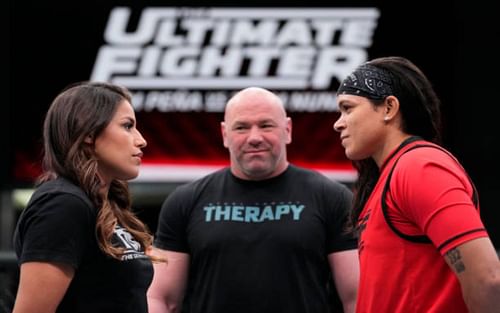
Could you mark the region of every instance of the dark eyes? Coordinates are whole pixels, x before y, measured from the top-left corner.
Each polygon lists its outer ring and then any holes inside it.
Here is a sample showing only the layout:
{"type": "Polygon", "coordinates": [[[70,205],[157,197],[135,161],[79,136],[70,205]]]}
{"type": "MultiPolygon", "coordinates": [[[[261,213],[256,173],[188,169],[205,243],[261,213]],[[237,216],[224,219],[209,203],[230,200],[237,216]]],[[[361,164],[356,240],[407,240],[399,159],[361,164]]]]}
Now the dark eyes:
{"type": "Polygon", "coordinates": [[[340,105],[339,108],[340,111],[343,112],[349,112],[352,108],[352,106],[346,105],[340,105]]]}
{"type": "MultiPolygon", "coordinates": [[[[251,128],[251,126],[243,125],[238,125],[240,126],[235,126],[233,129],[236,131],[243,131],[251,128]]],[[[262,129],[267,129],[275,127],[274,126],[274,124],[263,124],[258,126],[262,129]]]]}
{"type": "Polygon", "coordinates": [[[133,128],[134,126],[134,124],[130,122],[126,122],[128,123],[124,123],[123,126],[125,129],[129,130],[133,128]]]}

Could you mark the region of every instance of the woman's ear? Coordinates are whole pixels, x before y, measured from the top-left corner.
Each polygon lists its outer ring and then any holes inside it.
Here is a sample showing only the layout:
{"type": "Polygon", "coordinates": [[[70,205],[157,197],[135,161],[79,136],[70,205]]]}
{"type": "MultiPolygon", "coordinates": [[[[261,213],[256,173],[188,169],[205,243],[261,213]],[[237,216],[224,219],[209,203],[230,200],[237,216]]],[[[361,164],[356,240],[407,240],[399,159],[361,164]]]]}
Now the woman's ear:
{"type": "Polygon", "coordinates": [[[399,110],[399,101],[397,97],[391,95],[385,98],[385,104],[384,121],[388,122],[389,121],[393,119],[398,114],[399,110]]]}
{"type": "Polygon", "coordinates": [[[93,144],[94,142],[93,135],[89,135],[91,134],[87,135],[85,139],[84,140],[85,143],[89,144],[93,144]]]}

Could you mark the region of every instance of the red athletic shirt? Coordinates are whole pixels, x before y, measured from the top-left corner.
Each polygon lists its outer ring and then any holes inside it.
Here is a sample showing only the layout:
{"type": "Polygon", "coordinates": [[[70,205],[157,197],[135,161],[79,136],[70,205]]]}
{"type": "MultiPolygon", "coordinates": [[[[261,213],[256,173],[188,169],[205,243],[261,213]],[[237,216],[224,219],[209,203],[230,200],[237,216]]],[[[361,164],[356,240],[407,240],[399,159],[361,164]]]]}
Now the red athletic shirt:
{"type": "Polygon", "coordinates": [[[359,223],[361,231],[359,242],[360,264],[361,275],[358,296],[357,313],[391,312],[420,312],[424,313],[439,312],[454,313],[467,312],[457,278],[445,261],[443,255],[452,248],[473,239],[488,236],[472,199],[474,190],[467,175],[455,159],[442,150],[431,147],[420,147],[404,153],[414,145],[431,143],[420,140],[409,144],[388,158],[381,170],[381,175],[360,216],[359,223]],[[388,216],[395,228],[405,235],[420,236],[427,236],[432,243],[419,243],[410,241],[401,237],[390,228],[384,216],[381,204],[382,192],[389,174],[396,160],[398,160],[390,181],[390,190],[386,197],[388,216]]]}

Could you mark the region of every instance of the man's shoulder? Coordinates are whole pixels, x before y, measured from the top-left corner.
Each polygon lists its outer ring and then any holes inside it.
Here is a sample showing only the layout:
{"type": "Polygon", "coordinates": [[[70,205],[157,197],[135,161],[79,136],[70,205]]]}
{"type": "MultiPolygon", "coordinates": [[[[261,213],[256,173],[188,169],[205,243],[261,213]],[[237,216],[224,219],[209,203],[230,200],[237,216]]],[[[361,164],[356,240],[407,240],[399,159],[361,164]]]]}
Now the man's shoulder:
{"type": "Polygon", "coordinates": [[[229,173],[229,167],[224,167],[197,179],[186,183],[179,186],[175,191],[190,191],[199,189],[211,184],[216,184],[222,180],[226,178],[229,173]]]}
{"type": "Polygon", "coordinates": [[[290,163],[289,170],[293,175],[298,175],[302,176],[306,178],[316,179],[322,181],[333,181],[320,172],[314,169],[304,167],[295,165],[290,163]]]}
{"type": "Polygon", "coordinates": [[[330,178],[325,175],[317,170],[295,165],[291,164],[289,168],[291,174],[296,177],[299,177],[301,181],[307,183],[311,185],[317,184],[327,186],[330,188],[341,189],[348,189],[345,185],[339,181],[330,178]]]}

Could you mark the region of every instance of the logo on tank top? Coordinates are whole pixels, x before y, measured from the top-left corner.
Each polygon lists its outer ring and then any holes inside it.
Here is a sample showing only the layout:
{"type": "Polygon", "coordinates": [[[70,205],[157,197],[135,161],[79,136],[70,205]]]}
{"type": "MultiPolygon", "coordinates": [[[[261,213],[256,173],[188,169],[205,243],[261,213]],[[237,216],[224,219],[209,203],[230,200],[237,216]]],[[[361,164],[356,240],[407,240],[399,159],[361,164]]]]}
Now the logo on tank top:
{"type": "Polygon", "coordinates": [[[361,254],[364,248],[364,241],[362,235],[364,231],[365,230],[370,216],[371,210],[372,209],[368,209],[366,214],[358,219],[358,230],[359,234],[358,249],[358,253],[361,254]]]}
{"type": "Polygon", "coordinates": [[[145,254],[141,251],[141,247],[140,243],[136,241],[134,237],[124,228],[118,225],[116,225],[114,232],[113,244],[118,247],[124,247],[124,252],[122,256],[122,260],[131,260],[141,258],[146,258],[145,254]]]}
{"type": "Polygon", "coordinates": [[[270,221],[289,220],[298,221],[305,206],[305,205],[298,203],[276,203],[266,203],[250,205],[238,204],[233,203],[215,204],[210,204],[204,207],[206,222],[212,222],[231,221],[249,223],[258,223],[270,221]]]}

